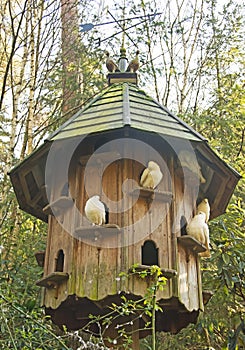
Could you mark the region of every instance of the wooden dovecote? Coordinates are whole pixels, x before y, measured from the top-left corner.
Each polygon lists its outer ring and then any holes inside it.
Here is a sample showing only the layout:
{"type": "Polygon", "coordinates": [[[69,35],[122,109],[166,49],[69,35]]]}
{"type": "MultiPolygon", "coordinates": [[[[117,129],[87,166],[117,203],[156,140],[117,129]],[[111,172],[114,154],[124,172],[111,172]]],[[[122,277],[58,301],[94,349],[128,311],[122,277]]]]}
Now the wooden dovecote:
{"type": "MultiPolygon", "coordinates": [[[[69,329],[79,329],[90,321],[90,315],[106,315],[112,303],[120,304],[122,295],[135,300],[144,297],[148,282],[130,274],[133,265],[137,271],[147,270],[153,265],[158,265],[167,281],[165,288],[157,293],[157,300],[164,312],[156,311],[156,330],[176,332],[196,320],[199,312],[204,306],[199,259],[199,253],[204,251],[205,247],[193,238],[186,235],[185,226],[195,214],[197,205],[203,198],[208,198],[211,208],[211,218],[215,218],[224,212],[239,178],[239,174],[228,166],[212,151],[203,137],[125,78],[120,72],[120,82],[117,82],[117,73],[109,75],[111,85],[51,135],[43,145],[9,173],[19,204],[22,209],[48,223],[48,235],[45,253],[40,251],[36,256],[44,271],[43,278],[36,283],[44,289],[43,303],[47,314],[51,315],[53,322],[69,329]],[[84,215],[85,202],[93,195],[98,195],[107,208],[107,222],[103,227],[93,226],[84,215]],[[158,162],[164,177],[155,190],[140,187],[139,179],[149,160],[158,162]],[[196,167],[190,168],[179,160],[180,150],[185,150],[196,167]],[[130,275],[128,279],[119,278],[122,272],[130,275]],[[200,170],[205,181],[200,181],[199,173],[194,168],[200,170]]],[[[140,337],[149,333],[143,327],[148,320],[143,317],[139,320],[140,337]]],[[[113,323],[110,335],[115,333],[113,323]]]]}

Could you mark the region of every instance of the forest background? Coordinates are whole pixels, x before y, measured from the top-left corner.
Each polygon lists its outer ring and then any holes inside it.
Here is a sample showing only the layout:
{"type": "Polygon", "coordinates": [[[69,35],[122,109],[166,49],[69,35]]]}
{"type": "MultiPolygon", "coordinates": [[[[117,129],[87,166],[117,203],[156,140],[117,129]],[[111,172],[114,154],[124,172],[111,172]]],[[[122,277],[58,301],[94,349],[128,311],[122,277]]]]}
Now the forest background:
{"type": "MultiPolygon", "coordinates": [[[[133,58],[138,47],[140,54],[140,87],[181,118],[208,139],[211,147],[224,160],[244,177],[244,140],[245,134],[244,119],[244,70],[245,66],[244,41],[244,8],[241,1],[197,0],[136,0],[115,1],[110,5],[109,1],[89,0],[0,0],[0,213],[0,349],[97,349],[100,345],[92,345],[82,333],[57,330],[45,316],[40,304],[41,293],[35,282],[42,274],[42,270],[35,261],[34,252],[44,249],[47,230],[46,224],[19,210],[7,173],[12,167],[36,149],[48,135],[72,115],[92,97],[107,86],[105,64],[105,49],[117,60],[123,38],[122,31],[125,30],[124,43],[129,58],[133,58]],[[92,26],[83,26],[92,22],[92,26]]],[[[212,256],[202,262],[203,286],[214,293],[196,325],[191,325],[174,336],[167,333],[157,333],[157,349],[233,349],[245,349],[244,322],[245,293],[244,228],[244,179],[241,178],[225,214],[210,222],[212,256]]],[[[142,349],[150,349],[146,338],[141,345],[142,349]]]]}

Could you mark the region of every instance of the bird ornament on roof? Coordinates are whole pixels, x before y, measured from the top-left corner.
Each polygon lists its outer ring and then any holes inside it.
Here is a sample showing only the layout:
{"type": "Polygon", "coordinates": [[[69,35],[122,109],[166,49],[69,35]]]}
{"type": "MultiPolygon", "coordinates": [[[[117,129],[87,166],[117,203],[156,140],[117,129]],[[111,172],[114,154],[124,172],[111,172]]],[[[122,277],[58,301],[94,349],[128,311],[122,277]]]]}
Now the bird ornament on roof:
{"type": "MultiPolygon", "coordinates": [[[[106,66],[109,72],[113,73],[116,72],[123,72],[126,70],[120,70],[118,66],[110,56],[109,52],[107,50],[105,53],[107,57],[106,62],[106,66]]],[[[137,49],[135,58],[130,61],[127,67],[126,72],[135,73],[139,68],[139,49],[138,51],[137,49]]],[[[125,56],[121,57],[122,58],[126,58],[126,56],[125,56]]],[[[125,55],[125,51],[123,51],[124,55],[125,55]]]]}
{"type": "Polygon", "coordinates": [[[108,70],[108,71],[113,73],[115,72],[119,72],[119,69],[117,65],[110,56],[110,55],[108,51],[106,51],[106,55],[107,57],[106,62],[106,66],[108,70]]]}
{"type": "Polygon", "coordinates": [[[136,53],[136,55],[134,59],[130,61],[129,65],[128,66],[126,71],[129,72],[134,73],[132,72],[136,72],[139,68],[139,50],[137,50],[136,53]]]}

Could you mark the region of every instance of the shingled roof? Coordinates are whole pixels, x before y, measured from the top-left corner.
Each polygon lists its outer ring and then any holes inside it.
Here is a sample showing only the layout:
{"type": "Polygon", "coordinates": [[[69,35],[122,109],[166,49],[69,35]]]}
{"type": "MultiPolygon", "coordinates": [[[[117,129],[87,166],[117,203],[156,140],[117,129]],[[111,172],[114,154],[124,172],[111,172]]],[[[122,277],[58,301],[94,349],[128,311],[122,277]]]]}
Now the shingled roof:
{"type": "Polygon", "coordinates": [[[167,108],[162,106],[134,84],[126,83],[118,83],[112,85],[106,89],[81,110],[77,113],[47,139],[51,141],[66,139],[72,137],[121,128],[127,125],[133,128],[139,129],[143,131],[148,131],[194,141],[205,141],[203,137],[180,119],[170,112],[167,108]]]}
{"type": "Polygon", "coordinates": [[[210,199],[212,218],[216,217],[224,212],[240,176],[240,175],[220,158],[215,153],[209,146],[206,140],[197,132],[148,95],[134,84],[129,82],[114,83],[104,90],[82,109],[66,122],[56,131],[47,138],[46,142],[24,160],[11,170],[10,176],[20,208],[33,215],[45,221],[49,218],[43,210],[48,201],[46,192],[47,190],[45,180],[46,163],[51,145],[55,143],[62,144],[64,148],[70,141],[83,139],[106,132],[112,133],[123,132],[129,129],[138,133],[148,133],[152,135],[164,135],[164,138],[190,142],[195,150],[198,162],[202,167],[208,169],[210,179],[200,197],[206,196],[210,199]],[[221,195],[216,196],[218,188],[221,195]]]}

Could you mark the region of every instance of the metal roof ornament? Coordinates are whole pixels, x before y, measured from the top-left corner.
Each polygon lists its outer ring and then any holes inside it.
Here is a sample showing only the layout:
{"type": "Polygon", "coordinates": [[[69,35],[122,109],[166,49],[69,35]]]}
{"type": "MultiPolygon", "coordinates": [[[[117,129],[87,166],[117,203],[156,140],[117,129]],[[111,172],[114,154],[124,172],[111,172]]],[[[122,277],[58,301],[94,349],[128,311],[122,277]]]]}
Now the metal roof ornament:
{"type": "Polygon", "coordinates": [[[107,51],[106,50],[106,55],[107,57],[106,62],[106,66],[108,70],[108,71],[113,73],[117,71],[119,71],[117,64],[116,64],[110,56],[109,52],[107,51]]]}
{"type": "Polygon", "coordinates": [[[134,59],[130,61],[130,62],[127,68],[127,72],[136,72],[139,68],[139,50],[137,50],[136,53],[136,55],[134,59]]]}
{"type": "Polygon", "coordinates": [[[126,56],[126,49],[123,47],[121,47],[120,52],[120,57],[118,63],[119,68],[120,72],[125,72],[126,70],[127,65],[128,61],[127,57],[126,56]]]}
{"type": "Polygon", "coordinates": [[[122,44],[120,51],[120,57],[118,61],[118,65],[114,62],[112,58],[110,57],[108,52],[106,52],[107,57],[106,62],[106,66],[109,72],[108,77],[107,75],[108,80],[108,84],[109,86],[115,83],[119,83],[124,82],[132,83],[137,85],[138,81],[136,71],[138,70],[139,66],[139,60],[138,56],[139,54],[139,50],[136,51],[136,57],[129,62],[128,64],[128,60],[126,56],[126,50],[122,44]]]}

